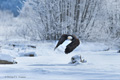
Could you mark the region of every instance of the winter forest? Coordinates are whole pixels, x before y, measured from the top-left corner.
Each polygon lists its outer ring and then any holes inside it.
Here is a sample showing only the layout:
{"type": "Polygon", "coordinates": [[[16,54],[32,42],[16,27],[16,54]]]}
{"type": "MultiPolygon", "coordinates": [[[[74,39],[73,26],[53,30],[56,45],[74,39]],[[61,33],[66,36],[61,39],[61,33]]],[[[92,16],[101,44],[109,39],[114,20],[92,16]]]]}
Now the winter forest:
{"type": "Polygon", "coordinates": [[[28,0],[23,2],[24,5],[22,9],[17,8],[20,14],[16,17],[13,16],[13,14],[7,11],[0,11],[0,15],[2,18],[0,19],[1,25],[0,23],[1,28],[4,27],[6,28],[3,30],[1,29],[2,32],[1,35],[5,35],[7,37],[5,38],[10,38],[12,36],[17,36],[25,38],[29,40],[55,40],[60,38],[61,34],[66,34],[64,33],[77,35],[81,40],[94,41],[108,41],[112,43],[115,42],[119,42],[120,32],[120,26],[119,28],[120,22],[120,14],[119,16],[120,10],[120,1],[118,0],[28,0]]]}

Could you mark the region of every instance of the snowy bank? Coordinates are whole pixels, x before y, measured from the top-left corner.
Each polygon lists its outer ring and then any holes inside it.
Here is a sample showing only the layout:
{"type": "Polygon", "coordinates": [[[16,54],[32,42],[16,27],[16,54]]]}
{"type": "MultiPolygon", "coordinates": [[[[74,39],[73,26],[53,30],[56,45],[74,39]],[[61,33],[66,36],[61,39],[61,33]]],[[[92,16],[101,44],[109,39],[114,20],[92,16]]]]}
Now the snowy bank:
{"type": "Polygon", "coordinates": [[[17,63],[12,56],[11,56],[7,54],[0,53],[0,64],[16,64],[17,63]]]}

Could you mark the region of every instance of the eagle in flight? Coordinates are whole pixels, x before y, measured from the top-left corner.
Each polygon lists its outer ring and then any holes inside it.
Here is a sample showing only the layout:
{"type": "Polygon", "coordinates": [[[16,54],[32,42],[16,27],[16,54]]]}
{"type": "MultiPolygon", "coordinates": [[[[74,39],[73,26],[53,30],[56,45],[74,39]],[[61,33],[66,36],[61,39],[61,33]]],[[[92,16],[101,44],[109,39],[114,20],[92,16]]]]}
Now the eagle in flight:
{"type": "Polygon", "coordinates": [[[63,34],[59,40],[55,48],[54,49],[54,50],[66,40],[71,40],[71,44],[70,42],[66,47],[65,52],[65,54],[67,54],[73,51],[80,43],[79,39],[74,35],[63,34]]]}

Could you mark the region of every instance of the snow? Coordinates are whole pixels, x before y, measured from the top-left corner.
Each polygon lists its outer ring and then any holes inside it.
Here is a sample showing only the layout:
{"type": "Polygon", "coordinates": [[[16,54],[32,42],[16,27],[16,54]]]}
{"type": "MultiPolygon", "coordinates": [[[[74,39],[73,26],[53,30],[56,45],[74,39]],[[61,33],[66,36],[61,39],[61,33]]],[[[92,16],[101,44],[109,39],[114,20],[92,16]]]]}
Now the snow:
{"type": "MultiPolygon", "coordinates": [[[[42,80],[120,80],[120,62],[119,64],[120,58],[120,54],[115,50],[109,49],[108,51],[104,50],[110,47],[105,45],[106,44],[98,43],[92,43],[88,42],[84,43],[81,42],[80,46],[71,53],[69,54],[65,54],[63,48],[64,50],[64,45],[68,44],[66,43],[60,46],[54,51],[54,48],[57,42],[52,42],[46,41],[44,42],[36,42],[37,48],[34,50],[37,55],[34,57],[23,57],[17,56],[18,53],[15,48],[12,50],[8,50],[8,48],[4,48],[4,46],[1,51],[8,52],[10,51],[14,53],[13,55],[17,58],[15,59],[18,63],[17,64],[7,65],[0,65],[0,80],[39,80],[37,79],[42,80]],[[79,65],[69,64],[70,60],[71,62],[71,57],[75,56],[77,55],[81,55],[82,59],[88,60],[86,61],[88,62],[77,64],[79,65]]],[[[26,52],[30,52],[34,49],[31,48],[27,48],[26,52]]]]}
{"type": "Polygon", "coordinates": [[[0,60],[4,60],[12,62],[14,61],[13,57],[9,55],[4,53],[5,54],[1,53],[0,54],[0,60]]]}

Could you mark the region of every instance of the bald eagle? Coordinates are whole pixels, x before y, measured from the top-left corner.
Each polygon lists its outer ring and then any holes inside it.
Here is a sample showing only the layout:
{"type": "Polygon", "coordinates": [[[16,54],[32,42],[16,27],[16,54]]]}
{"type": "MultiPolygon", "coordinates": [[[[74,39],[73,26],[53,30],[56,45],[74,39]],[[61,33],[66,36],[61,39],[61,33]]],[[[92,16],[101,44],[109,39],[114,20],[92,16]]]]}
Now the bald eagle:
{"type": "Polygon", "coordinates": [[[59,40],[55,48],[54,49],[54,50],[66,40],[71,40],[72,42],[66,46],[65,53],[66,54],[67,54],[73,51],[80,43],[79,39],[74,35],[63,34],[59,40]]]}

